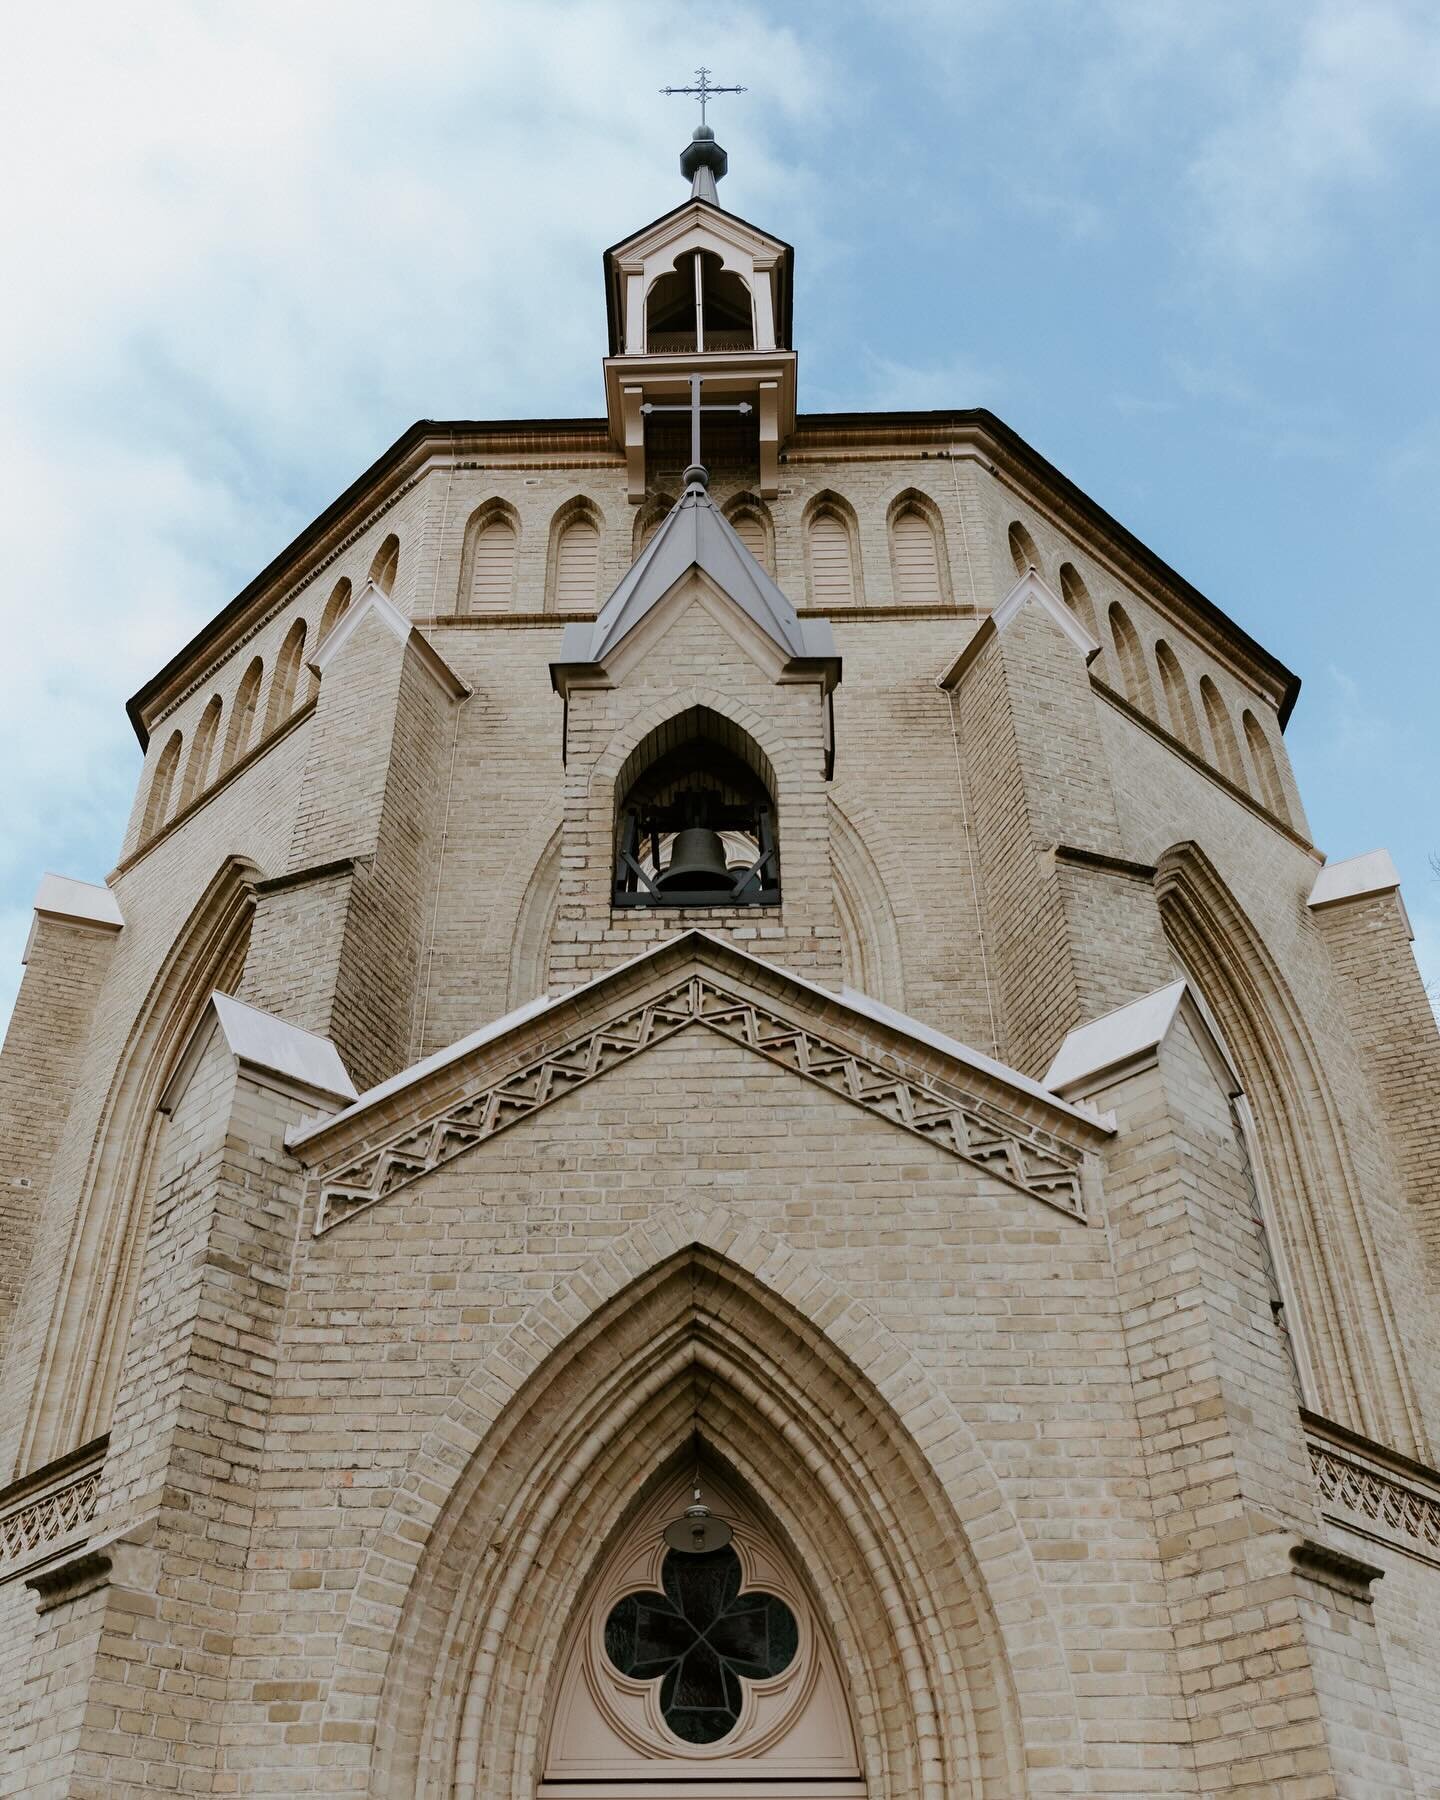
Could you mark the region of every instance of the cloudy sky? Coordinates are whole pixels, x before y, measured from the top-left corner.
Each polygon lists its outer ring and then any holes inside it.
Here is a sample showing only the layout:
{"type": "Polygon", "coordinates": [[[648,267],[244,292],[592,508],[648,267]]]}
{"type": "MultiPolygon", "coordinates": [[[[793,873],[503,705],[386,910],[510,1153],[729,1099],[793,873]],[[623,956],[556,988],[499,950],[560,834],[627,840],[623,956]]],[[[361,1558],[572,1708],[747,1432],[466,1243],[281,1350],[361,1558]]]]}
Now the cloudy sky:
{"type": "Polygon", "coordinates": [[[1400,862],[1426,976],[1440,980],[1436,607],[1440,509],[1440,6],[1420,0],[885,0],[682,8],[638,0],[449,0],[208,3],[56,0],[9,16],[0,184],[0,513],[5,654],[0,659],[0,1020],[9,1012],[36,879],[44,868],[99,881],[114,863],[140,760],[122,702],[414,418],[600,413],[601,248],[682,197],[674,160],[692,125],[691,103],[658,95],[702,61],[749,91],[713,109],[732,167],[721,198],[795,243],[802,409],[988,405],[1305,678],[1289,737],[1318,844],[1335,858],[1387,845],[1400,862]]]}

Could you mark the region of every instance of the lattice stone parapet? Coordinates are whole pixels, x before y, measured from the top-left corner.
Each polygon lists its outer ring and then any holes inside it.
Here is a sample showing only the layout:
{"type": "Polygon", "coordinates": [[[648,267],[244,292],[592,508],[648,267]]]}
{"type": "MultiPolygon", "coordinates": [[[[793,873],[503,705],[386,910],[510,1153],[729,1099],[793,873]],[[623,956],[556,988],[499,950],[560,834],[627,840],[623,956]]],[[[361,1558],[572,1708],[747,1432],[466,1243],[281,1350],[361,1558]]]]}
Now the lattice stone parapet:
{"type": "Polygon", "coordinates": [[[1311,1438],[1308,1445],[1312,1467],[1323,1506],[1349,1513],[1377,1528],[1376,1536],[1386,1531],[1407,1538],[1433,1552],[1440,1552],[1440,1494],[1432,1494],[1396,1475],[1374,1468],[1333,1445],[1311,1438]]]}
{"type": "Polygon", "coordinates": [[[693,1025],[703,1026],[911,1133],[1030,1196],[1080,1219],[1085,1216],[1080,1151],[986,1102],[950,1094],[929,1077],[885,1067],[788,1020],[703,976],[691,976],[671,989],[549,1051],[529,1065],[452,1102],[442,1111],[322,1176],[315,1232],[324,1232],[643,1051],[693,1025]]]}
{"type": "Polygon", "coordinates": [[[67,1468],[53,1483],[35,1491],[22,1492],[11,1506],[0,1512],[0,1572],[12,1565],[31,1562],[49,1546],[70,1538],[93,1520],[104,1464],[104,1445],[80,1462],[67,1468]]]}

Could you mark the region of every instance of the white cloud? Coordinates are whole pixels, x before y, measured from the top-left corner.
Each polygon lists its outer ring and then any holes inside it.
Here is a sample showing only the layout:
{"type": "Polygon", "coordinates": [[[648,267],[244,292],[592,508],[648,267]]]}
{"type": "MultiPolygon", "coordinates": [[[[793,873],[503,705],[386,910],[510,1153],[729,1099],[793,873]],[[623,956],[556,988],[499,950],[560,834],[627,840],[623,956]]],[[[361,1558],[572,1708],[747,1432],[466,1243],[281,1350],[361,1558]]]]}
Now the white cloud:
{"type": "Polygon", "coordinates": [[[1389,178],[1416,122],[1440,118],[1440,17],[1432,5],[1408,5],[1396,0],[1331,0],[1330,4],[1301,8],[1295,47],[1248,71],[1234,105],[1200,144],[1188,174],[1200,208],[1201,246],[1248,273],[1275,274],[1307,261],[1326,244],[1335,228],[1333,215],[1346,198],[1374,189],[1389,178]]]}
{"type": "Polygon", "coordinates": [[[895,33],[908,36],[922,77],[963,95],[1002,93],[1014,119],[1002,138],[1004,155],[976,155],[1021,206],[1046,214],[1077,240],[1105,232],[1117,211],[1133,231],[1142,192],[1154,226],[1169,236],[1186,265],[1187,278],[1237,283],[1299,271],[1345,233],[1347,205],[1372,196],[1404,173],[1405,158],[1434,158],[1420,136],[1440,123],[1440,11],[1431,0],[1211,0],[1202,5],[1146,0],[1094,0],[1086,7],[1058,8],[1048,0],[898,0],[881,8],[895,33]]]}

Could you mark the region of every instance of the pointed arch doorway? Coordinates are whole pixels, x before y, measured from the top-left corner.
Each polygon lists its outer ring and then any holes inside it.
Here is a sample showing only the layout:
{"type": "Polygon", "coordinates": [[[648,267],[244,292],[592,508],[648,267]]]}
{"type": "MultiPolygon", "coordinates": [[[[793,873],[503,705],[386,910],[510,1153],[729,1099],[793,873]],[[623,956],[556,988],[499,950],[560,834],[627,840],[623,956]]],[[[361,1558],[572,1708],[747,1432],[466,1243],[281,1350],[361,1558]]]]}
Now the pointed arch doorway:
{"type": "Polygon", "coordinates": [[[707,1505],[734,1530],[730,1543],[698,1555],[671,1548],[664,1536],[665,1525],[683,1514],[697,1477],[693,1464],[675,1470],[640,1500],[606,1552],[568,1630],[545,1751],[538,1800],[730,1800],[863,1800],[866,1795],[850,1710],[836,1654],[801,1569],[756,1505],[708,1458],[697,1472],[707,1505]]]}

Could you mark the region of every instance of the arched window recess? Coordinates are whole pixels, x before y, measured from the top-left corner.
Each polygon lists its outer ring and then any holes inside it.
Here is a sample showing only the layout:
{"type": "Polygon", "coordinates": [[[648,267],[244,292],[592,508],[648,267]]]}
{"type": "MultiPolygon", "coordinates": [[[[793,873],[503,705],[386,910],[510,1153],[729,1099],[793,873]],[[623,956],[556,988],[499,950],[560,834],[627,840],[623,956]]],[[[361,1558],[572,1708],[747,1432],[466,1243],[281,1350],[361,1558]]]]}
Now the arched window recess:
{"type": "Polygon", "coordinates": [[[650,354],[752,350],[756,344],[751,293],[742,276],[724,268],[719,254],[698,249],[682,253],[670,270],[655,281],[647,298],[646,345],[650,354]]]}
{"type": "Polygon", "coordinates": [[[704,1793],[719,1780],[758,1795],[796,1790],[837,1800],[865,1794],[846,1693],[833,1647],[799,1574],[758,1513],[717,1471],[700,1461],[644,1500],[594,1580],[590,1604],[573,1623],[562,1663],[540,1794],[543,1800],[607,1776],[606,1794],[643,1794],[662,1769],[666,1794],[704,1793]]]}
{"type": "Polygon", "coordinates": [[[630,756],[617,782],[616,849],[613,902],[616,907],[774,906],[781,902],[773,771],[753,741],[726,720],[697,708],[655,729],[630,756]]]}

